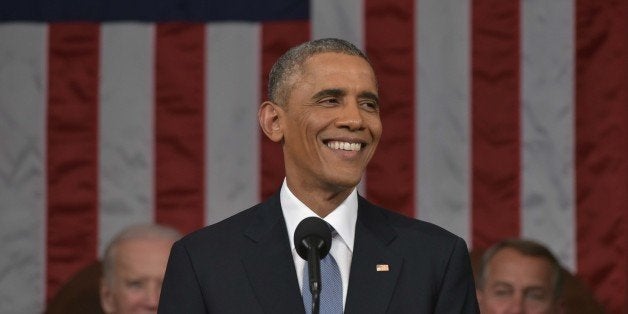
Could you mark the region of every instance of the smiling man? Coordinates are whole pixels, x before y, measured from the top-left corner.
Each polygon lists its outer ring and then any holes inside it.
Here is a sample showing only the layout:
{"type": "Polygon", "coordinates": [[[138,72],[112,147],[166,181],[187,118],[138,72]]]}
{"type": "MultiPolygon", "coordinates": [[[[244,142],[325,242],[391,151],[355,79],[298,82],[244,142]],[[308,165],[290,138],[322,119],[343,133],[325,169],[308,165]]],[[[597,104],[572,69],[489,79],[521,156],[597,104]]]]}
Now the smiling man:
{"type": "MultiPolygon", "coordinates": [[[[478,313],[477,304],[467,248],[462,239],[434,225],[403,216],[377,206],[358,195],[357,187],[382,135],[381,110],[375,73],[366,55],[349,42],[337,39],[322,39],[308,42],[288,50],[274,65],[269,76],[269,100],[262,103],[259,109],[259,122],[262,130],[268,138],[282,146],[286,177],[278,192],[268,200],[214,225],[202,229],[187,236],[173,246],[162,291],[158,313],[308,313],[309,296],[303,288],[306,264],[296,252],[292,237],[299,222],[307,217],[316,216],[325,220],[334,230],[330,254],[332,262],[339,273],[340,288],[336,290],[340,306],[334,313],[478,313]]],[[[323,275],[322,289],[325,294],[326,280],[323,275]]]]}

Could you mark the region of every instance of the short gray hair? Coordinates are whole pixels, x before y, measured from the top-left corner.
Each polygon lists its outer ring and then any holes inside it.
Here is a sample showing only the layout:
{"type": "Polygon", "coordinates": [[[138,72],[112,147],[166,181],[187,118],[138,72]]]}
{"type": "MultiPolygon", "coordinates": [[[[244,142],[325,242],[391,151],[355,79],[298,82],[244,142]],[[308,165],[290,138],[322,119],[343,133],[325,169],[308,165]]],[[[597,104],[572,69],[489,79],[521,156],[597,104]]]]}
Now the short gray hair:
{"type": "Polygon", "coordinates": [[[286,100],[288,79],[298,71],[307,59],[317,54],[323,53],[332,52],[361,57],[370,64],[370,61],[364,52],[351,43],[345,40],[334,38],[325,38],[306,42],[290,49],[279,58],[273,66],[269,74],[268,91],[268,95],[271,101],[283,106],[286,100]]]}
{"type": "Polygon", "coordinates": [[[161,239],[177,241],[182,235],[176,230],[170,227],[156,224],[136,224],[128,227],[119,232],[110,242],[107,246],[103,258],[103,277],[106,281],[111,282],[115,269],[115,253],[117,246],[121,243],[129,240],[144,239],[161,239]]]}
{"type": "Polygon", "coordinates": [[[502,241],[492,246],[483,254],[478,275],[478,287],[482,290],[485,283],[487,274],[487,268],[490,261],[496,254],[504,249],[510,248],[526,256],[541,258],[546,260],[550,263],[552,270],[552,276],[553,292],[554,298],[559,298],[562,294],[564,278],[563,274],[563,270],[559,262],[553,254],[543,245],[533,240],[512,238],[502,241]]]}

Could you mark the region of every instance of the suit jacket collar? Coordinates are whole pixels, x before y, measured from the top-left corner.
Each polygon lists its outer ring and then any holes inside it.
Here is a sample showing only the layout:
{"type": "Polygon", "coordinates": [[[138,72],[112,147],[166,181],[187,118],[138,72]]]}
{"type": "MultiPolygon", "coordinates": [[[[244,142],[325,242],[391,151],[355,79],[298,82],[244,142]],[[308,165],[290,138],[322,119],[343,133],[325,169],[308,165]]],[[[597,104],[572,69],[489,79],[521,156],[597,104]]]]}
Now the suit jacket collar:
{"type": "Polygon", "coordinates": [[[380,209],[370,203],[363,198],[359,197],[358,219],[356,224],[354,249],[350,274],[348,295],[345,307],[345,313],[384,313],[390,303],[403,262],[403,258],[391,249],[390,245],[395,241],[397,234],[387,221],[386,217],[380,209]]]}
{"type": "Polygon", "coordinates": [[[252,249],[245,253],[242,260],[252,288],[265,313],[305,313],[289,243],[287,231],[283,217],[278,192],[259,206],[254,214],[255,218],[251,225],[243,232],[252,242],[252,249]]]}

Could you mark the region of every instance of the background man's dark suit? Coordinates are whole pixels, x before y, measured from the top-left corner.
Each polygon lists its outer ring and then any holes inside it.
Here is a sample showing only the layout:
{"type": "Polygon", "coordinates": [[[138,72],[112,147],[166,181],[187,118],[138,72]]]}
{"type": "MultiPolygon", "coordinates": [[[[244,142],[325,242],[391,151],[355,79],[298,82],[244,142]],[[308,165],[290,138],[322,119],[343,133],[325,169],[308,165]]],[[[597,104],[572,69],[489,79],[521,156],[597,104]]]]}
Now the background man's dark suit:
{"type": "MultiPolygon", "coordinates": [[[[215,225],[207,227],[189,235],[174,245],[163,285],[159,313],[303,313],[304,309],[289,243],[288,235],[277,193],[267,201],[215,225]]],[[[411,219],[378,207],[359,197],[358,214],[345,313],[477,313],[477,303],[467,249],[462,239],[432,224],[411,219]],[[376,271],[376,264],[388,264],[389,271],[376,271]]]]}

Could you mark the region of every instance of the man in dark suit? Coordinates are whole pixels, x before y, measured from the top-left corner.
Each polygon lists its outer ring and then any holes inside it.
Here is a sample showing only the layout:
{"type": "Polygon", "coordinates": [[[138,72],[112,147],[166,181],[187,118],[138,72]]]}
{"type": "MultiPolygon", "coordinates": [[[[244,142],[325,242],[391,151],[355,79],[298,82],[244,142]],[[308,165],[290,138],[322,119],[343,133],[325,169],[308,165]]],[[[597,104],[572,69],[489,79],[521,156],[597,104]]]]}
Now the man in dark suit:
{"type": "Polygon", "coordinates": [[[300,221],[309,216],[320,216],[335,230],[330,253],[337,263],[342,281],[342,305],[345,313],[478,313],[474,284],[466,245],[462,239],[434,225],[405,217],[372,204],[357,194],[356,188],[370,159],[374,153],[382,132],[376,77],[367,57],[351,43],[337,39],[323,39],[305,43],[290,50],[277,61],[270,73],[269,88],[270,100],[261,104],[258,117],[261,128],[270,139],[282,145],[285,165],[286,177],[280,190],[268,200],[221,222],[190,234],[173,246],[163,285],[158,313],[303,313],[309,297],[302,297],[305,261],[296,254],[292,234],[300,221]]]}

